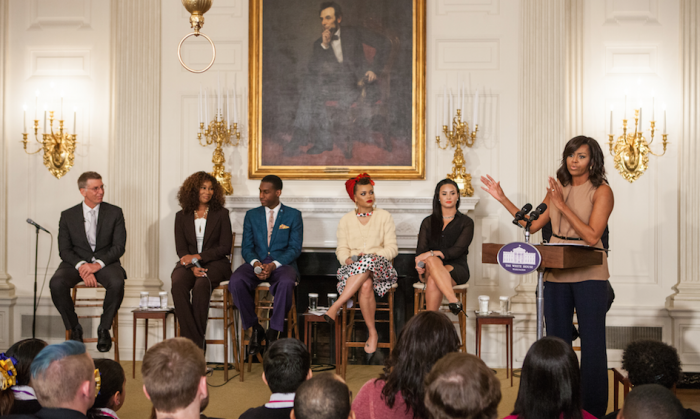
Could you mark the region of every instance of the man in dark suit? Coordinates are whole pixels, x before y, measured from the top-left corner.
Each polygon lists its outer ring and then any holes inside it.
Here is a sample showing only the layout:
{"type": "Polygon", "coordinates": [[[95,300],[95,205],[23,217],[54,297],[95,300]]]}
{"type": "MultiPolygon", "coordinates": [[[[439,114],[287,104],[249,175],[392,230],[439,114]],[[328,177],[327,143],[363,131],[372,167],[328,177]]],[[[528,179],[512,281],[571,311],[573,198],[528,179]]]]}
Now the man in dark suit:
{"type": "Polygon", "coordinates": [[[315,144],[306,153],[317,154],[333,149],[333,119],[328,111],[327,102],[332,102],[337,111],[336,115],[337,131],[347,133],[347,138],[344,150],[346,158],[351,158],[351,143],[353,135],[353,122],[350,110],[352,104],[361,100],[367,103],[374,103],[378,98],[379,92],[374,84],[384,65],[388,56],[389,47],[386,39],[363,28],[341,27],[343,15],[340,5],[334,2],[323,2],[320,8],[320,17],[323,30],[321,37],[314,43],[294,124],[295,132],[292,140],[285,148],[285,153],[297,155],[299,146],[303,146],[311,142],[315,144]],[[371,46],[376,51],[371,61],[366,58],[364,45],[371,46]]]}
{"type": "Polygon", "coordinates": [[[62,317],[66,329],[71,331],[71,339],[82,342],[83,330],[78,320],[70,294],[70,289],[82,280],[89,287],[96,287],[99,282],[106,290],[101,319],[98,329],[98,341],[97,348],[101,353],[111,350],[112,342],[109,330],[123,299],[126,274],[118,259],[125,253],[126,236],[125,221],[121,208],[107,203],[103,202],[104,188],[101,176],[95,172],[85,172],[78,178],[78,186],[84,202],[62,212],[58,232],[59,253],[62,261],[50,282],[52,300],[62,317]]]}
{"type": "Polygon", "coordinates": [[[282,204],[279,200],[283,187],[282,180],[274,175],[267,175],[262,179],[259,189],[261,206],[247,211],[244,221],[244,230],[242,240],[242,255],[245,262],[232,274],[229,284],[229,289],[240,312],[241,320],[244,330],[253,327],[249,349],[249,354],[254,355],[259,352],[261,342],[265,339],[268,345],[279,337],[280,332],[284,329],[284,317],[291,307],[292,295],[298,276],[296,260],[301,253],[303,237],[303,223],[300,211],[282,204]],[[274,302],[269,329],[267,333],[259,323],[254,308],[254,292],[259,283],[264,281],[270,283],[270,291],[274,298],[274,302]]]}

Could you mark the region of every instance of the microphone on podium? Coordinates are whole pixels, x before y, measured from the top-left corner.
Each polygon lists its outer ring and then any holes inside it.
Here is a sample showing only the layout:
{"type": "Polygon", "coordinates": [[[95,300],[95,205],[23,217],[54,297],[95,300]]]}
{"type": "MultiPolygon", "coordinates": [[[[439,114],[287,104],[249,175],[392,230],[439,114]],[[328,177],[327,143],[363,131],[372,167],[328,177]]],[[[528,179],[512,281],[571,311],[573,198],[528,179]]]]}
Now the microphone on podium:
{"type": "Polygon", "coordinates": [[[425,262],[423,261],[419,261],[417,264],[418,267],[420,268],[424,268],[425,266],[425,262]]]}
{"type": "Polygon", "coordinates": [[[516,212],[515,217],[513,221],[514,224],[519,225],[519,221],[523,219],[526,214],[532,209],[532,204],[528,203],[524,205],[520,211],[516,212]]]}
{"type": "Polygon", "coordinates": [[[254,269],[254,273],[257,274],[263,273],[262,272],[262,268],[260,266],[256,266],[254,269]]]}
{"type": "Polygon", "coordinates": [[[541,214],[543,214],[546,209],[547,209],[547,205],[543,203],[542,203],[531,213],[530,214],[530,220],[533,221],[538,219],[541,214]]]}

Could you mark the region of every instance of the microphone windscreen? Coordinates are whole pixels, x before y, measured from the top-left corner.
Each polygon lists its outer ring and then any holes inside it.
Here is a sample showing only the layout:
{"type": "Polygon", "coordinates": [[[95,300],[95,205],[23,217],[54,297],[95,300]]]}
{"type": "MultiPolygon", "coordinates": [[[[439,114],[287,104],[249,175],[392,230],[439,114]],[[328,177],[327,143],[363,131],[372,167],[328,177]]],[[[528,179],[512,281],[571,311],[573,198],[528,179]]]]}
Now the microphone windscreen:
{"type": "Polygon", "coordinates": [[[256,266],[254,269],[255,274],[260,274],[262,272],[262,268],[260,266],[256,266]]]}
{"type": "Polygon", "coordinates": [[[425,262],[423,261],[419,261],[417,264],[418,267],[420,268],[424,268],[425,266],[425,262]]]}
{"type": "Polygon", "coordinates": [[[202,269],[202,266],[200,264],[198,259],[196,258],[192,258],[190,262],[198,268],[202,269]]]}
{"type": "Polygon", "coordinates": [[[351,259],[353,262],[357,262],[359,260],[359,256],[357,255],[353,255],[352,254],[351,259]]]}
{"type": "Polygon", "coordinates": [[[527,203],[522,209],[523,213],[527,213],[528,212],[532,209],[532,205],[529,203],[527,203]]]}
{"type": "Polygon", "coordinates": [[[544,203],[541,203],[536,209],[540,214],[544,213],[546,211],[547,207],[548,206],[544,203]]]}

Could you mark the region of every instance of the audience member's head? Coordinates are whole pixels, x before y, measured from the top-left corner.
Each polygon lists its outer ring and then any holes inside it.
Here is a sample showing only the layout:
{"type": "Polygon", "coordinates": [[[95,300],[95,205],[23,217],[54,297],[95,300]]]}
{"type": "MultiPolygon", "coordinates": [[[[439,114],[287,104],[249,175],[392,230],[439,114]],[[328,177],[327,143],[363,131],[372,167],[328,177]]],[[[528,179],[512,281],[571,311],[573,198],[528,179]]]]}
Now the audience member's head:
{"type": "Polygon", "coordinates": [[[293,409],[290,415],[291,419],[355,419],[355,416],[351,409],[351,394],[349,388],[339,376],[329,373],[317,375],[301,384],[297,390],[293,409]]]}
{"type": "Polygon", "coordinates": [[[635,386],[625,399],[624,404],[618,415],[618,419],[681,419],[685,416],[685,411],[683,407],[672,391],[662,385],[654,384],[647,384],[645,385],[635,386]]]}
{"type": "Polygon", "coordinates": [[[305,344],[297,339],[279,339],[269,346],[264,356],[263,365],[263,380],[269,387],[272,393],[294,393],[301,384],[312,376],[310,355],[305,344]]]}
{"type": "Polygon", "coordinates": [[[425,379],[425,406],[431,419],[493,419],[497,417],[497,408],[501,399],[500,382],[492,371],[477,357],[473,355],[455,352],[446,355],[436,363],[425,379]]]}
{"type": "MultiPolygon", "coordinates": [[[[23,386],[29,386],[31,375],[30,370],[31,364],[36,356],[47,344],[45,341],[38,339],[25,339],[14,344],[5,352],[6,357],[11,358],[15,369],[15,373],[16,385],[23,386]]],[[[14,401],[14,394],[11,388],[7,388],[4,390],[0,390],[0,416],[6,415],[10,414],[14,401]]]]}
{"type": "Polygon", "coordinates": [[[93,360],[87,352],[83,343],[71,340],[57,344],[48,345],[39,352],[31,364],[31,382],[41,406],[45,408],[64,408],[78,411],[84,414],[94,402],[96,391],[94,368],[93,360]]]}
{"type": "Polygon", "coordinates": [[[125,399],[125,391],[126,379],[124,371],[119,363],[110,359],[94,359],[95,368],[99,370],[100,378],[100,390],[91,409],[105,408],[110,409],[116,412],[122,407],[125,399]]]}
{"type": "Polygon", "coordinates": [[[544,337],[533,344],[527,354],[522,367],[520,385],[513,413],[521,419],[536,419],[559,418],[562,414],[564,418],[582,419],[581,406],[580,374],[578,360],[571,346],[559,338],[553,337],[544,337]]]}
{"type": "Polygon", "coordinates": [[[400,392],[406,403],[407,408],[411,409],[417,417],[427,417],[424,402],[424,379],[436,362],[446,354],[457,351],[460,345],[459,337],[453,324],[445,314],[434,311],[424,311],[411,318],[406,324],[400,333],[394,348],[386,361],[384,371],[379,378],[386,381],[381,393],[388,407],[393,408],[395,401],[396,394],[400,392]]]}
{"type": "Polygon", "coordinates": [[[680,378],[681,372],[681,363],[676,349],[660,341],[648,340],[639,340],[628,344],[623,353],[622,367],[628,372],[628,377],[632,385],[637,386],[647,384],[657,384],[662,385],[667,388],[672,388],[680,378]]]}
{"type": "Polygon", "coordinates": [[[145,395],[152,403],[158,417],[162,414],[179,412],[185,410],[184,416],[191,417],[199,417],[199,413],[208,403],[208,392],[205,374],[207,369],[203,353],[192,341],[186,338],[172,338],[159,343],[148,349],[142,363],[142,374],[145,395]]]}

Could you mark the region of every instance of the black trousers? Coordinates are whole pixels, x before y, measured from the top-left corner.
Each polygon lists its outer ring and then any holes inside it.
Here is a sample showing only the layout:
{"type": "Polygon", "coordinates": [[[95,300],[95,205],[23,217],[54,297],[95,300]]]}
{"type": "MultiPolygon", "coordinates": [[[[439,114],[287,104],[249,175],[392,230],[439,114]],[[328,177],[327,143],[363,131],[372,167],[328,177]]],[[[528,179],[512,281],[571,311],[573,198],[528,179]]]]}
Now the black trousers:
{"type": "Polygon", "coordinates": [[[597,417],[602,417],[606,413],[608,401],[608,381],[605,324],[606,313],[608,309],[608,281],[594,280],[575,283],[565,283],[545,282],[544,289],[544,312],[547,335],[561,338],[568,343],[572,342],[572,330],[574,308],[576,310],[581,341],[581,385],[583,409],[597,417]]]}
{"type": "MultiPolygon", "coordinates": [[[[70,293],[70,289],[83,280],[75,266],[62,262],[50,281],[50,289],[53,302],[62,317],[66,330],[70,330],[79,324],[70,293]]],[[[107,330],[111,329],[114,317],[119,309],[124,296],[125,271],[119,264],[110,264],[94,273],[97,282],[103,286],[106,291],[99,328],[107,330]]]]}

